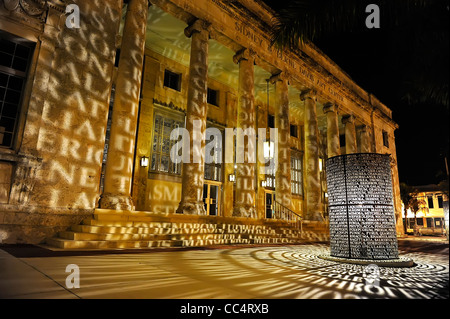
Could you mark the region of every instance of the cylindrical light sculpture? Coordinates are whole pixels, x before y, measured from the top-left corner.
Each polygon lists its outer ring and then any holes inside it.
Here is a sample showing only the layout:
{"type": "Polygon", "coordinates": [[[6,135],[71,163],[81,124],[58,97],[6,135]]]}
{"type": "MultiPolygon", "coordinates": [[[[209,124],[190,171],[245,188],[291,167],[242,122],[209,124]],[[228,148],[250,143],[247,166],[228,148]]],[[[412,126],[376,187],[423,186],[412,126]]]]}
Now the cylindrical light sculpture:
{"type": "Polygon", "coordinates": [[[329,158],[326,163],[326,169],[330,223],[330,255],[333,257],[354,259],[377,260],[385,260],[398,259],[398,242],[397,242],[390,159],[390,155],[370,153],[361,153],[359,154],[350,154],[329,158]]]}

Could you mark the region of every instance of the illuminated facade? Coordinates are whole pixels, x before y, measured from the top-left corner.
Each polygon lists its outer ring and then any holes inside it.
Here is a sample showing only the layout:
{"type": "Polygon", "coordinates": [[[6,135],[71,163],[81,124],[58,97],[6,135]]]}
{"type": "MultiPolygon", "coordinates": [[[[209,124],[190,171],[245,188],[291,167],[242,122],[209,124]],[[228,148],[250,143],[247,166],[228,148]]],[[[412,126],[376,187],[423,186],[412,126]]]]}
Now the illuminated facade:
{"type": "MultiPolygon", "coordinates": [[[[80,11],[80,28],[67,27],[66,0],[0,0],[1,78],[2,112],[0,116],[0,239],[4,242],[38,243],[90,217],[99,208],[114,211],[144,211],[167,216],[177,214],[215,218],[263,221],[272,218],[276,205],[302,216],[305,220],[322,221],[327,219],[325,158],[343,154],[373,152],[391,155],[394,201],[398,234],[403,232],[394,132],[398,128],[392,119],[391,110],[356,84],[338,66],[312,45],[306,45],[301,52],[277,51],[269,45],[273,11],[260,1],[184,0],[129,0],[126,6],[119,0],[74,0],[80,11]],[[201,133],[211,126],[222,132],[227,128],[278,128],[277,167],[263,167],[263,163],[226,163],[222,161],[175,164],[170,159],[170,151],[174,143],[169,137],[173,128],[184,127],[192,134],[196,120],[200,122],[201,133]]],[[[230,145],[233,158],[248,146],[238,144],[230,145]]]]}
{"type": "Polygon", "coordinates": [[[415,187],[418,191],[415,195],[421,204],[419,211],[415,214],[409,207],[406,213],[406,220],[405,217],[405,212],[404,207],[402,207],[403,221],[406,225],[407,233],[414,233],[414,224],[421,228],[423,234],[434,234],[436,235],[445,233],[444,229],[448,227],[448,217],[445,216],[445,204],[448,208],[448,195],[445,191],[445,186],[443,187],[439,185],[424,185],[415,187]]]}

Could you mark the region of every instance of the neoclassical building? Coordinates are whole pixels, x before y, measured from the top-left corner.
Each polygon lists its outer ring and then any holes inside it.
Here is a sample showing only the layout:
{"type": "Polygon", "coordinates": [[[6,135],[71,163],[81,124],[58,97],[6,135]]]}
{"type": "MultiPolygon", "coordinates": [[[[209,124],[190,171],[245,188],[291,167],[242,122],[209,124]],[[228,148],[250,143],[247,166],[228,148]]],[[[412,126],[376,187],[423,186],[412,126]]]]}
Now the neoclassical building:
{"type": "Polygon", "coordinates": [[[260,0],[128,0],[0,0],[0,241],[4,243],[39,243],[98,214],[111,221],[136,212],[165,216],[206,216],[210,224],[215,219],[241,223],[274,219],[277,208],[302,217],[304,221],[327,222],[326,158],[343,154],[373,152],[391,155],[397,228],[399,235],[403,230],[394,131],[398,128],[388,107],[358,85],[332,61],[312,44],[307,44],[300,52],[278,51],[270,45],[270,33],[274,12],[260,0]],[[269,133],[270,128],[277,128],[277,167],[250,161],[249,139],[236,139],[225,146],[228,151],[210,163],[205,163],[202,134],[208,128],[215,128],[225,136],[226,128],[267,128],[267,142],[255,150],[269,158],[274,155],[269,133]],[[176,141],[169,136],[175,128],[185,128],[190,134],[192,152],[203,152],[200,163],[174,163],[169,155],[176,141]],[[69,3],[79,7],[79,28],[72,23],[77,11],[65,13],[69,3]],[[244,162],[232,162],[242,154],[244,162]],[[232,163],[223,159],[231,155],[232,163]],[[197,128],[201,133],[194,137],[197,128]]]}

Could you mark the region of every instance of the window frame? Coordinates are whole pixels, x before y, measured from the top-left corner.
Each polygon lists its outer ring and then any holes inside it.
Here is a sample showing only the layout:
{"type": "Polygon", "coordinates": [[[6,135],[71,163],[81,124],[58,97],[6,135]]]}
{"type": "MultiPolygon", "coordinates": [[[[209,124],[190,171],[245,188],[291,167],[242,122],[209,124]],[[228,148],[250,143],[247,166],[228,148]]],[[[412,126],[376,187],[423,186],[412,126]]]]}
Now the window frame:
{"type": "Polygon", "coordinates": [[[432,195],[428,195],[427,198],[427,204],[429,209],[434,209],[434,200],[432,195]]]}
{"type": "MultiPolygon", "coordinates": [[[[12,63],[9,67],[5,66],[0,66],[0,72],[8,77],[6,85],[4,88],[4,95],[2,99],[2,104],[0,104],[0,120],[2,117],[2,113],[4,105],[6,102],[5,98],[9,87],[8,84],[12,77],[18,78],[22,81],[21,90],[9,89],[20,95],[16,103],[8,103],[12,105],[16,104],[17,108],[15,111],[15,115],[13,129],[11,132],[7,131],[11,138],[10,142],[6,145],[0,145],[0,150],[7,151],[13,151],[17,149],[21,142],[22,136],[21,132],[24,130],[25,117],[27,112],[27,105],[29,101],[31,90],[30,83],[33,81],[30,81],[31,75],[35,67],[37,54],[39,50],[37,48],[37,43],[21,36],[10,33],[5,30],[0,30],[0,38],[15,44],[14,52],[12,56],[12,63]],[[26,66],[24,71],[14,68],[14,59],[18,46],[26,47],[28,51],[28,55],[26,59],[22,57],[18,56],[17,59],[25,60],[26,66]]],[[[10,53],[3,51],[3,54],[11,55],[10,53]]],[[[3,117],[12,119],[9,115],[3,117]]]]}
{"type": "Polygon", "coordinates": [[[170,176],[178,177],[182,177],[182,163],[174,164],[170,159],[170,151],[172,148],[178,141],[171,141],[169,138],[169,153],[164,153],[162,149],[163,147],[162,139],[165,137],[164,132],[164,123],[169,120],[174,122],[171,127],[171,131],[176,128],[176,123],[182,123],[184,129],[186,124],[185,121],[185,117],[184,113],[178,114],[175,112],[170,113],[166,111],[154,108],[153,117],[153,122],[151,138],[151,149],[149,161],[149,167],[148,172],[149,178],[153,175],[158,174],[162,174],[170,176]],[[164,120],[162,125],[160,124],[158,135],[159,150],[157,151],[154,150],[156,122],[157,116],[164,120]],[[160,170],[163,155],[166,156],[169,154],[168,163],[168,171],[160,170]],[[153,156],[157,154],[158,158],[156,165],[156,169],[153,169],[153,156]],[[176,171],[173,167],[177,167],[176,171]]]}
{"type": "Polygon", "coordinates": [[[290,166],[291,174],[291,194],[299,196],[304,196],[303,175],[304,171],[303,166],[303,153],[299,151],[291,150],[291,168],[290,166]],[[293,185],[298,185],[298,190],[300,191],[297,191],[295,186],[293,185]],[[297,161],[297,165],[293,165],[295,161],[297,161]],[[294,167],[297,166],[298,168],[294,167]],[[293,177],[298,177],[296,178],[293,177]]]}
{"type": "Polygon", "coordinates": [[[389,148],[389,136],[388,132],[383,130],[382,132],[383,146],[387,148],[389,148]]]}
{"type": "Polygon", "coordinates": [[[219,107],[220,107],[220,91],[209,87],[207,89],[207,103],[214,106],[219,107]],[[210,92],[214,92],[215,93],[215,97],[213,101],[210,100],[211,97],[210,92]]]}
{"type": "Polygon", "coordinates": [[[166,68],[165,67],[163,81],[163,86],[164,88],[168,88],[174,90],[181,93],[182,73],[171,71],[170,69],[166,68]],[[177,83],[176,87],[172,87],[171,84],[172,83],[169,78],[166,82],[167,75],[172,76],[176,76],[177,78],[177,83]]]}
{"type": "Polygon", "coordinates": [[[298,125],[294,124],[290,124],[290,136],[294,138],[299,138],[299,129],[298,125]],[[291,134],[294,132],[295,132],[295,135],[291,134]]]}

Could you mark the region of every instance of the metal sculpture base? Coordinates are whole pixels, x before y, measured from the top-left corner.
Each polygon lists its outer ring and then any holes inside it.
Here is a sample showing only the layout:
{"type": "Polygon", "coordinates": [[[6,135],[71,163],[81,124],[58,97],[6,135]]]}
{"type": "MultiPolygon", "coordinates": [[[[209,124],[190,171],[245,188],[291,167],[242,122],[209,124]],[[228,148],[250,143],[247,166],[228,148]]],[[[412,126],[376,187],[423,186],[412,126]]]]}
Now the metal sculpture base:
{"type": "Polygon", "coordinates": [[[386,259],[368,260],[370,259],[354,259],[338,257],[334,257],[330,255],[320,255],[319,258],[330,261],[342,263],[347,263],[361,265],[367,265],[374,264],[381,267],[413,267],[414,263],[412,259],[408,258],[386,259]]]}

